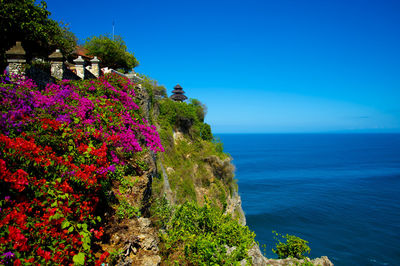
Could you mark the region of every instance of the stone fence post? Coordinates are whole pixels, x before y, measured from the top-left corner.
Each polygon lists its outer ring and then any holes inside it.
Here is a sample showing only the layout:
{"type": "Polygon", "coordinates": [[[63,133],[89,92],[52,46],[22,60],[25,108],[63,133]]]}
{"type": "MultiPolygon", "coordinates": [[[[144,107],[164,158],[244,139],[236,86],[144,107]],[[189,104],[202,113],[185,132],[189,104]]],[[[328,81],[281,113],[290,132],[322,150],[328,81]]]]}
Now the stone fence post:
{"type": "Polygon", "coordinates": [[[85,71],[84,65],[85,61],[83,60],[81,56],[80,55],[77,59],[73,60],[75,64],[75,67],[77,76],[81,78],[82,79],[86,78],[85,77],[85,73],[84,69],[85,71]]]}
{"type": "Polygon", "coordinates": [[[55,49],[57,50],[50,55],[49,56],[51,68],[51,76],[59,80],[62,80],[63,78],[63,74],[64,70],[63,65],[63,56],[59,49],[55,49]]]}
{"type": "Polygon", "coordinates": [[[6,56],[9,68],[9,74],[19,74],[24,75],[25,73],[25,69],[26,59],[25,57],[26,53],[22,46],[20,41],[17,41],[15,45],[7,51],[6,52],[6,56]]]}

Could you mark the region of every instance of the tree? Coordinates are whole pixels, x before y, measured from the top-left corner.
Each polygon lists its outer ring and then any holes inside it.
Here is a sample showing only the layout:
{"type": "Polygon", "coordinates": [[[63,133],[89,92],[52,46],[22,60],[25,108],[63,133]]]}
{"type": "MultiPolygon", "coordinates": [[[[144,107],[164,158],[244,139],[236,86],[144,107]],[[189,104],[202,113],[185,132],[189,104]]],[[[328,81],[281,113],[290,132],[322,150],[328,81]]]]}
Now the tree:
{"type": "Polygon", "coordinates": [[[83,46],[88,50],[90,55],[98,56],[101,61],[102,66],[110,67],[116,69],[121,69],[125,72],[127,72],[140,64],[134,56],[134,54],[127,51],[127,47],[121,36],[115,36],[114,40],[108,35],[101,35],[98,37],[94,36],[90,38],[89,37],[83,46]]]}
{"type": "Polygon", "coordinates": [[[212,134],[210,125],[206,123],[205,122],[201,128],[200,134],[202,139],[207,141],[211,141],[213,139],[213,135],[212,134]]]}
{"type": "Polygon", "coordinates": [[[57,22],[49,18],[51,13],[47,10],[47,5],[45,1],[36,4],[34,0],[0,0],[0,66],[3,70],[6,64],[5,52],[13,46],[16,41],[21,41],[27,55],[28,60],[35,56],[46,57],[56,49],[60,49],[66,57],[76,48],[76,38],[66,25],[57,22]]]}
{"type": "Polygon", "coordinates": [[[204,122],[204,119],[207,113],[207,109],[206,105],[200,102],[199,100],[195,99],[190,99],[190,103],[194,106],[196,107],[196,112],[198,117],[201,122],[204,122]]]}

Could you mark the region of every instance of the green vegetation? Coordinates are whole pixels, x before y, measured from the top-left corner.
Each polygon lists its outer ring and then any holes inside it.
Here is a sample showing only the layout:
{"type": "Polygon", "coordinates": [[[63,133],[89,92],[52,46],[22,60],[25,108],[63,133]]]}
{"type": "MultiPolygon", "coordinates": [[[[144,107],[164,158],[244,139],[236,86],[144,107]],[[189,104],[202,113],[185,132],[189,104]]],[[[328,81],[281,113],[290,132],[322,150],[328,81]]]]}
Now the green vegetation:
{"type": "Polygon", "coordinates": [[[140,64],[134,56],[134,54],[127,51],[127,47],[121,36],[114,36],[114,39],[108,35],[100,35],[99,37],[95,36],[87,39],[84,45],[85,48],[88,49],[90,55],[93,55],[99,57],[101,61],[101,65],[104,66],[119,70],[125,73],[129,71],[140,64]]]}
{"type": "MultiPolygon", "coordinates": [[[[158,100],[152,97],[153,109],[153,114],[150,121],[159,125],[158,129],[165,152],[159,158],[162,162],[165,168],[169,169],[168,177],[171,188],[175,193],[175,199],[176,203],[183,203],[187,201],[195,201],[202,204],[204,195],[216,200],[218,206],[224,210],[227,203],[227,199],[232,193],[235,188],[235,182],[233,178],[234,167],[230,162],[230,158],[228,154],[223,153],[222,143],[214,139],[209,125],[203,122],[206,112],[206,106],[196,99],[191,99],[189,103],[183,102],[177,102],[167,98],[162,98],[158,100]]],[[[150,95],[154,95],[159,86],[149,80],[145,81],[144,86],[150,95]]],[[[162,190],[161,179],[155,179],[153,185],[156,194],[162,190]]]]}
{"type": "Polygon", "coordinates": [[[205,122],[201,128],[200,135],[203,140],[210,141],[213,139],[213,135],[212,134],[210,125],[206,123],[205,122]]]}
{"type": "Polygon", "coordinates": [[[204,119],[207,112],[207,108],[205,104],[202,104],[199,100],[195,99],[190,99],[190,103],[194,106],[199,107],[201,108],[196,108],[196,112],[198,117],[201,122],[204,122],[204,119]]]}
{"type": "MultiPolygon", "coordinates": [[[[164,166],[168,169],[174,169],[168,173],[168,177],[170,184],[172,190],[176,192],[176,197],[175,199],[177,203],[183,203],[188,200],[202,202],[204,193],[211,198],[215,199],[220,207],[224,209],[226,205],[226,199],[232,193],[234,186],[233,171],[234,169],[230,162],[229,156],[223,153],[218,153],[217,147],[214,143],[200,139],[194,141],[183,137],[176,140],[166,140],[163,144],[166,149],[165,153],[161,155],[164,166]]],[[[155,183],[161,181],[155,179],[155,183]]],[[[166,135],[161,134],[161,138],[166,135]]]]}
{"type": "Polygon", "coordinates": [[[152,103],[154,103],[155,99],[155,95],[156,96],[160,98],[167,98],[167,94],[166,89],[164,86],[158,84],[158,82],[147,76],[143,74],[138,74],[139,77],[142,78],[143,82],[142,80],[141,84],[145,89],[149,95],[150,101],[152,103]]]}
{"type": "Polygon", "coordinates": [[[131,219],[131,218],[140,216],[140,212],[139,208],[135,207],[130,204],[125,200],[120,200],[119,204],[117,208],[116,215],[117,213],[118,218],[122,219],[126,218],[131,219]]]}
{"type": "MultiPolygon", "coordinates": [[[[170,131],[179,129],[180,131],[189,135],[194,139],[201,137],[201,132],[204,125],[205,108],[198,100],[192,99],[190,103],[182,102],[176,102],[170,99],[164,99],[159,102],[159,106],[160,112],[159,122],[162,128],[170,131]]],[[[208,139],[212,139],[211,129],[209,133],[211,136],[207,136],[208,139]]]]}
{"type": "Polygon", "coordinates": [[[223,215],[222,211],[212,205],[208,199],[205,199],[205,203],[203,207],[193,202],[187,202],[182,205],[175,208],[169,206],[165,200],[158,201],[157,207],[155,207],[155,217],[157,217],[159,223],[165,230],[161,235],[162,242],[160,248],[163,259],[166,263],[174,263],[180,265],[238,265],[241,260],[246,259],[250,265],[251,261],[247,253],[254,242],[255,234],[246,226],[241,225],[229,215],[223,215]]]}
{"type": "Polygon", "coordinates": [[[51,13],[47,10],[47,5],[44,0],[39,2],[32,0],[0,0],[0,15],[1,19],[0,36],[0,68],[4,69],[6,65],[5,52],[13,46],[16,41],[21,41],[24,48],[27,53],[28,60],[35,56],[40,57],[46,57],[57,49],[61,49],[64,55],[69,55],[75,48],[77,39],[67,26],[62,23],[59,23],[49,18],[51,13]]]}
{"type": "Polygon", "coordinates": [[[284,236],[274,231],[273,233],[275,233],[276,237],[274,237],[278,242],[276,245],[276,249],[272,249],[273,252],[277,254],[280,259],[290,257],[301,259],[301,258],[305,258],[305,253],[310,253],[310,247],[306,244],[308,244],[308,241],[302,239],[296,236],[287,234],[284,236]],[[286,240],[284,244],[281,240],[277,237],[280,237],[286,240]]]}
{"type": "MultiPolygon", "coordinates": [[[[179,205],[171,206],[165,198],[160,198],[161,194],[163,177],[161,172],[153,181],[154,202],[152,206],[153,220],[160,229],[160,248],[162,259],[166,264],[187,265],[238,265],[241,260],[246,260],[248,264],[252,264],[247,252],[254,243],[254,233],[238,222],[239,212],[233,213],[235,219],[230,215],[224,215],[227,205],[228,199],[236,188],[233,171],[233,166],[230,162],[230,155],[223,153],[222,143],[213,137],[210,126],[204,122],[206,108],[199,100],[191,99],[189,103],[173,101],[167,98],[159,100],[153,100],[154,107],[153,116],[154,122],[158,125],[158,129],[165,152],[159,155],[160,160],[167,172],[169,183],[174,195],[174,202],[179,205]]],[[[146,89],[153,89],[149,94],[154,94],[154,86],[146,89]]]]}

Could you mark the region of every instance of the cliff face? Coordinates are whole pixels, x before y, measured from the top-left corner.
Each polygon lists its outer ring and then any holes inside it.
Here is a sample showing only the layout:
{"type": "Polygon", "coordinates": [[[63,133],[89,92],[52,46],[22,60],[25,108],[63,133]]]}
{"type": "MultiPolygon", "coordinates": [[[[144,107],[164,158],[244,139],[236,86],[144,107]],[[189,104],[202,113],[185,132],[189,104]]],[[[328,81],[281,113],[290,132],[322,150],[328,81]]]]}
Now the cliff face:
{"type": "MultiPolygon", "coordinates": [[[[106,212],[107,222],[105,230],[106,241],[103,241],[102,248],[112,254],[111,264],[122,265],[159,265],[161,261],[158,245],[159,243],[158,230],[152,224],[150,218],[151,216],[149,210],[151,204],[152,190],[152,179],[157,175],[156,161],[155,156],[150,152],[146,152],[142,157],[142,162],[147,166],[140,174],[142,175],[134,177],[134,183],[127,197],[131,205],[139,208],[142,215],[129,218],[119,218],[114,215],[110,215],[106,212]]],[[[118,190],[119,184],[115,183],[112,189],[113,193],[118,194],[118,190]]]]}
{"type": "MultiPolygon", "coordinates": [[[[192,197],[190,199],[202,204],[204,203],[204,196],[216,201],[219,207],[223,209],[225,214],[229,214],[238,219],[240,224],[245,225],[246,221],[244,213],[241,206],[241,199],[238,193],[235,183],[227,183],[223,181],[227,179],[233,180],[233,175],[234,167],[231,163],[231,158],[225,155],[221,156],[215,155],[211,155],[203,151],[205,153],[199,156],[197,152],[193,153],[188,152],[182,155],[182,159],[174,162],[177,158],[173,154],[169,154],[161,156],[157,163],[160,170],[162,182],[161,187],[161,195],[165,195],[169,202],[173,204],[181,203],[188,197],[192,197]],[[174,186],[171,188],[170,179],[174,179],[183,172],[190,177],[185,180],[193,185],[193,195],[187,195],[177,192],[180,188],[179,180],[172,180],[174,186]],[[182,163],[179,162],[191,160],[190,162],[182,163]],[[172,160],[168,157],[175,157],[172,160]]],[[[182,132],[177,131],[173,133],[174,146],[178,146],[185,142],[189,145],[192,145],[191,141],[187,139],[182,132]]]]}
{"type": "MultiPolygon", "coordinates": [[[[135,206],[141,210],[141,217],[122,218],[114,216],[112,210],[106,214],[107,220],[104,234],[108,240],[103,242],[102,249],[112,253],[119,250],[113,257],[111,262],[120,265],[158,265],[162,260],[162,255],[159,248],[160,242],[160,226],[156,226],[155,215],[151,211],[151,204],[164,196],[172,207],[190,201],[196,202],[202,207],[207,199],[224,213],[229,214],[236,218],[241,224],[245,225],[245,218],[241,205],[240,197],[233,179],[234,168],[231,162],[231,158],[221,150],[216,150],[217,145],[210,141],[193,137],[192,127],[194,122],[186,117],[180,117],[175,127],[165,127],[160,118],[161,104],[153,98],[149,91],[137,86],[136,93],[143,117],[157,125],[162,138],[166,152],[157,156],[149,151],[141,155],[141,161],[146,167],[135,176],[131,178],[135,185],[131,187],[128,197],[130,205],[135,206]]],[[[112,194],[119,194],[119,182],[112,184],[112,194]]]]}
{"type": "MultiPolygon", "coordinates": [[[[190,201],[207,209],[210,201],[213,207],[220,210],[222,214],[229,215],[240,224],[244,226],[246,221],[237,187],[234,178],[234,168],[229,155],[223,153],[221,143],[216,143],[202,138],[201,131],[203,124],[198,106],[188,106],[184,103],[177,103],[167,99],[156,100],[152,94],[150,85],[146,88],[138,87],[136,91],[143,114],[146,118],[156,125],[161,137],[165,152],[156,156],[149,152],[143,155],[147,168],[137,180],[136,187],[132,192],[133,205],[140,206],[143,216],[118,222],[110,218],[106,232],[110,239],[109,248],[121,250],[114,260],[119,265],[162,265],[174,262],[185,264],[197,263],[185,260],[187,246],[193,245],[183,242],[172,242],[176,245],[172,252],[167,248],[170,239],[168,235],[172,224],[171,218],[175,213],[180,211],[178,206],[190,201]],[[166,200],[167,207],[175,211],[168,211],[166,215],[166,222],[160,224],[161,219],[157,213],[152,210],[152,204],[159,208],[158,202],[166,200]]],[[[294,259],[278,260],[270,260],[263,256],[258,245],[254,241],[254,236],[246,256],[240,258],[241,265],[245,265],[247,256],[247,262],[256,265],[296,265],[306,262],[294,259]]],[[[310,262],[316,265],[332,265],[327,257],[310,262]]],[[[236,246],[225,245],[222,251],[228,253],[235,252],[236,246]]]]}

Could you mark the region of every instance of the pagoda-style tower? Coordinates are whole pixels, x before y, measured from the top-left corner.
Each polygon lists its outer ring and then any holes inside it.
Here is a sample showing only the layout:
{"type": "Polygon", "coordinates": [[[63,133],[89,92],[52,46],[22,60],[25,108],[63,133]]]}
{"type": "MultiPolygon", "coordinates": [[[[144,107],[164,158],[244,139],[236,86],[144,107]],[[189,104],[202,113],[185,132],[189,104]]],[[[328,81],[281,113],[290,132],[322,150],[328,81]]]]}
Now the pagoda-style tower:
{"type": "Polygon", "coordinates": [[[183,94],[185,93],[182,88],[178,83],[174,88],[173,92],[172,90],[173,96],[172,94],[170,98],[175,101],[181,101],[181,102],[187,99],[187,97],[183,94]]]}

